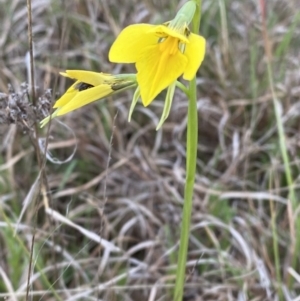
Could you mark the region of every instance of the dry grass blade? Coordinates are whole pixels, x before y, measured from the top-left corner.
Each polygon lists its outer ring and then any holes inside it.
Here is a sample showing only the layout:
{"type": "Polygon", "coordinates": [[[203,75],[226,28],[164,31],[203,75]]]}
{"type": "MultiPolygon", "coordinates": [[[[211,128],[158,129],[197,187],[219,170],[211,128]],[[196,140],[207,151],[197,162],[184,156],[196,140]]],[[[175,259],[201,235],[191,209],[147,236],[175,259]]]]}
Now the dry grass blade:
{"type": "Polygon", "coordinates": [[[18,300],[15,294],[13,286],[9,278],[5,272],[0,265],[0,275],[3,280],[4,283],[8,291],[10,300],[15,301],[17,301],[18,300]]]}
{"type": "Polygon", "coordinates": [[[120,252],[121,250],[113,244],[110,242],[102,238],[98,235],[97,234],[87,230],[82,227],[78,225],[77,225],[59,213],[50,208],[45,208],[45,212],[52,218],[57,221],[65,224],[73,228],[74,228],[80,232],[89,239],[90,239],[100,244],[104,249],[108,249],[111,252],[120,252]]]}

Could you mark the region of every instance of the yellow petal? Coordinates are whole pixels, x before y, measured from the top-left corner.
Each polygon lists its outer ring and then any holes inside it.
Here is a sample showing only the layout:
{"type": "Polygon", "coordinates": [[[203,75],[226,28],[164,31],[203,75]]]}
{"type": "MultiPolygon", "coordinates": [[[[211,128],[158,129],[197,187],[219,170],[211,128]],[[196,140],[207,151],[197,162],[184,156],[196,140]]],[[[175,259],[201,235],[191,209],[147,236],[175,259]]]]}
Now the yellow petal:
{"type": "Polygon", "coordinates": [[[53,108],[57,108],[61,107],[65,105],[74,98],[77,93],[78,93],[78,89],[76,89],[76,86],[81,82],[77,81],[56,101],[53,107],[53,108]]]}
{"type": "Polygon", "coordinates": [[[183,78],[187,80],[192,80],[195,75],[201,64],[204,58],[206,46],[206,42],[204,38],[201,36],[192,33],[189,35],[189,39],[190,43],[185,45],[187,46],[186,47],[184,53],[188,60],[185,70],[183,74],[183,78]]]}
{"type": "Polygon", "coordinates": [[[70,78],[70,76],[65,72],[59,72],[59,74],[65,77],[66,77],[70,78]]]}
{"type": "Polygon", "coordinates": [[[113,91],[110,84],[104,84],[99,86],[98,86],[82,91],[78,92],[75,97],[64,106],[58,111],[57,116],[60,116],[65,114],[71,111],[75,110],[92,102],[105,97],[112,93],[113,91]]]}
{"type": "Polygon", "coordinates": [[[148,46],[157,44],[159,37],[156,36],[155,32],[148,32],[152,29],[156,27],[156,26],[148,24],[135,24],[129,26],[122,30],[111,47],[109,53],[109,59],[111,62],[122,63],[133,63],[137,61],[140,57],[144,49],[148,46]]]}
{"type": "Polygon", "coordinates": [[[83,70],[66,70],[66,74],[62,73],[65,77],[65,74],[69,77],[77,80],[81,82],[87,83],[91,85],[96,86],[110,81],[114,81],[114,76],[113,76],[109,74],[94,72],[83,70]]]}
{"type": "Polygon", "coordinates": [[[173,46],[172,38],[167,38],[164,43],[170,41],[170,45],[166,45],[166,47],[164,47],[164,51],[161,51],[161,43],[155,46],[148,47],[143,56],[141,60],[136,63],[136,67],[138,71],[137,78],[138,83],[140,87],[142,101],[145,106],[149,105],[156,96],[164,89],[172,83],[182,74],[185,69],[187,63],[187,59],[179,50],[174,54],[170,54],[168,46],[173,46]]]}

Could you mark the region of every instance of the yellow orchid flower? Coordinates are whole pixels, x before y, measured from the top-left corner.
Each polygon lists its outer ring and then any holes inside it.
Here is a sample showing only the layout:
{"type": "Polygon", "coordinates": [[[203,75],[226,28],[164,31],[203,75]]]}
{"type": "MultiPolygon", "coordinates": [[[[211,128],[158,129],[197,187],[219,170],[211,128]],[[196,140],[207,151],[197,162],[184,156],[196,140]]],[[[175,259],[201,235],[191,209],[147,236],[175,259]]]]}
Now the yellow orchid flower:
{"type": "Polygon", "coordinates": [[[137,71],[137,81],[140,88],[140,93],[144,106],[148,106],[161,91],[175,82],[179,76],[183,75],[183,79],[190,80],[194,77],[204,58],[206,41],[203,37],[190,32],[188,25],[192,19],[195,11],[195,5],[193,1],[189,1],[182,7],[173,20],[161,25],[139,24],[131,25],[122,30],[110,49],[109,56],[109,61],[117,63],[135,63],[137,71]]]}
{"type": "Polygon", "coordinates": [[[40,123],[41,127],[45,126],[52,118],[66,114],[90,103],[126,89],[136,86],[136,74],[128,74],[114,75],[81,70],[68,70],[64,73],[60,73],[61,75],[77,80],[55,103],[53,107],[57,109],[52,114],[44,119],[40,123]]]}

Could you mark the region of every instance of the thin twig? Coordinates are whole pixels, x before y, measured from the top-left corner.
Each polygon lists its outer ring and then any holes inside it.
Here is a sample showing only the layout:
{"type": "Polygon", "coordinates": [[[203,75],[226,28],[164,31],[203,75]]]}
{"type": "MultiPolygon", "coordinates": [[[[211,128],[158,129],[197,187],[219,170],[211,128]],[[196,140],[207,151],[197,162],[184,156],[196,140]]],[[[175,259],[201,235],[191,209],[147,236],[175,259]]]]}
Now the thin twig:
{"type": "Polygon", "coordinates": [[[30,73],[31,79],[30,77],[31,82],[31,86],[32,100],[33,105],[36,106],[35,88],[34,79],[34,74],[33,55],[33,44],[32,25],[32,13],[31,0],[27,0],[27,6],[28,26],[28,40],[29,44],[30,64],[30,73]]]}

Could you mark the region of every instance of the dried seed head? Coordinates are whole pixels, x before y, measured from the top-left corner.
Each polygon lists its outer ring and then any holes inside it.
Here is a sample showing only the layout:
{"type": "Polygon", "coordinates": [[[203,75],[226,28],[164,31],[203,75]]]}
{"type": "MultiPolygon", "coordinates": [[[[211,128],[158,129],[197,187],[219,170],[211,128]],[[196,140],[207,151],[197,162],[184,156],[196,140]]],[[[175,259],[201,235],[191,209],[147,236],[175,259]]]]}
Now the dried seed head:
{"type": "Polygon", "coordinates": [[[0,124],[15,124],[19,126],[23,129],[31,130],[35,122],[38,122],[50,113],[51,108],[52,104],[52,93],[50,89],[44,91],[44,93],[38,97],[37,105],[35,108],[32,104],[29,98],[29,88],[27,83],[21,83],[19,92],[15,92],[12,86],[8,84],[8,94],[0,92],[0,124]]]}

